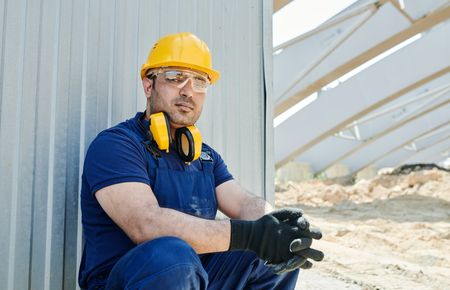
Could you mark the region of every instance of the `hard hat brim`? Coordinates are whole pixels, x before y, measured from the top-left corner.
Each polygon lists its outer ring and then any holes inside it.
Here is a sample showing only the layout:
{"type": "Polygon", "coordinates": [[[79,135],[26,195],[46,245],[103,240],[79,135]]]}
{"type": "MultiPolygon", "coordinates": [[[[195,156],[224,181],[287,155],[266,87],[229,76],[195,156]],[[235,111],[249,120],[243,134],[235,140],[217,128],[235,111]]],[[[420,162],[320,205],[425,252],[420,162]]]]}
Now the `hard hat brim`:
{"type": "Polygon", "coordinates": [[[205,67],[192,64],[185,63],[183,62],[170,61],[168,62],[157,63],[152,65],[148,65],[144,64],[141,69],[141,79],[145,78],[146,74],[149,69],[164,67],[169,67],[173,66],[175,67],[179,67],[196,70],[205,73],[209,76],[211,83],[212,84],[216,83],[220,78],[220,74],[218,71],[205,67]]]}

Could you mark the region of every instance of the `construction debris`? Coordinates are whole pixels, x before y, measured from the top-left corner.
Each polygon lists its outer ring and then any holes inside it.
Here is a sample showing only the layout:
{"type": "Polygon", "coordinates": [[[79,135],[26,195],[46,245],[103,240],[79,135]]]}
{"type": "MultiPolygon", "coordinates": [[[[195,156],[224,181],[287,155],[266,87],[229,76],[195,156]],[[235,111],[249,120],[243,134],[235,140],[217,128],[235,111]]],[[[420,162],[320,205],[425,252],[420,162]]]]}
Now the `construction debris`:
{"type": "MultiPolygon", "coordinates": [[[[386,172],[368,180],[361,180],[352,185],[328,184],[330,181],[312,180],[297,183],[289,182],[276,185],[276,207],[295,205],[304,209],[312,225],[321,228],[324,234],[323,240],[315,245],[326,253],[325,261],[317,263],[311,271],[318,275],[343,281],[349,285],[357,286],[361,289],[450,289],[450,230],[450,174],[447,170],[433,166],[422,166],[415,165],[386,172]]],[[[331,285],[322,289],[336,289],[331,285]]]]}

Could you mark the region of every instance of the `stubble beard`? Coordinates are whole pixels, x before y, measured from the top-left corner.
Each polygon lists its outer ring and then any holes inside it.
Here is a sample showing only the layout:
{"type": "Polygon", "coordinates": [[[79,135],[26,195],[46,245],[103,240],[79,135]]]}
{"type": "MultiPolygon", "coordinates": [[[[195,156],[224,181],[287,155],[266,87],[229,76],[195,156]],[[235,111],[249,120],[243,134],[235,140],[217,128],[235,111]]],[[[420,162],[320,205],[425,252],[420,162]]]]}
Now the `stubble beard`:
{"type": "MultiPolygon", "coordinates": [[[[153,89],[152,96],[150,99],[150,110],[151,114],[160,112],[164,111],[168,114],[171,122],[171,125],[177,128],[189,126],[195,124],[199,118],[202,110],[200,109],[197,113],[195,110],[197,107],[195,103],[189,102],[194,108],[194,110],[189,112],[184,113],[173,104],[165,104],[159,101],[161,100],[159,93],[153,89]]],[[[175,103],[182,100],[185,101],[183,97],[180,96],[172,102],[175,103]]]]}

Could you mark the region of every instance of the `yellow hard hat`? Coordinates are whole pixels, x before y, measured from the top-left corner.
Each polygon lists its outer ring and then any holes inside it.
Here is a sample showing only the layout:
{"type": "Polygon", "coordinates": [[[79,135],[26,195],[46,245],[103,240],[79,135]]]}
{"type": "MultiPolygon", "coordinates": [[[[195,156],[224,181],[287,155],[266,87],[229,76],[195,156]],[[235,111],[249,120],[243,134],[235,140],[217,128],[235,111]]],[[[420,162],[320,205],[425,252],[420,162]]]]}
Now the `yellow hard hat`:
{"type": "Polygon", "coordinates": [[[210,51],[206,44],[196,36],[188,32],[184,32],[180,33],[167,35],[159,39],[152,48],[145,63],[141,66],[141,78],[143,79],[149,69],[162,67],[175,66],[198,70],[205,73],[209,76],[211,83],[215,83],[220,78],[220,73],[212,68],[212,59],[210,51]]]}

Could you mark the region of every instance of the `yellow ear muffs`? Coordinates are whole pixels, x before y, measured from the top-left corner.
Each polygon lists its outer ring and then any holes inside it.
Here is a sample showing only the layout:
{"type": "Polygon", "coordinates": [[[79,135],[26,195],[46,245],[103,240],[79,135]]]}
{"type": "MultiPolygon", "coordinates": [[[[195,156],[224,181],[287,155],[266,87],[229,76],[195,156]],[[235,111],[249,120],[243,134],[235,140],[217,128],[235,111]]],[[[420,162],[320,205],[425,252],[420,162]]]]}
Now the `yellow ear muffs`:
{"type": "Polygon", "coordinates": [[[159,149],[168,152],[171,141],[171,136],[169,119],[167,113],[163,112],[158,113],[150,115],[150,131],[153,139],[157,144],[159,149]]]}
{"type": "Polygon", "coordinates": [[[199,158],[201,153],[202,145],[202,138],[200,132],[197,127],[193,126],[184,127],[177,129],[175,135],[176,142],[178,153],[181,159],[186,162],[191,162],[199,158]]]}

